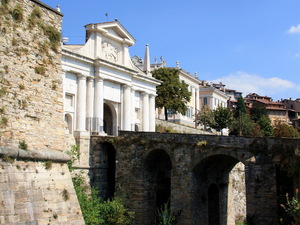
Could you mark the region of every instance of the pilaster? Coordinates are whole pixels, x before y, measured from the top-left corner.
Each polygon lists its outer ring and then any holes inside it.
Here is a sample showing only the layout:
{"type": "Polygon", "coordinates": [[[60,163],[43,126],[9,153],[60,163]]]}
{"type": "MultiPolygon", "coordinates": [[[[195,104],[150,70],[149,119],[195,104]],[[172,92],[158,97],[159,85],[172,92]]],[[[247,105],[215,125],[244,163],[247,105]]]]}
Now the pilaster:
{"type": "Polygon", "coordinates": [[[79,132],[84,131],[84,132],[86,131],[85,127],[86,113],[86,77],[82,75],[78,75],[77,97],[77,101],[76,114],[77,112],[76,119],[76,129],[75,131],[79,132]]]}
{"type": "Polygon", "coordinates": [[[149,94],[145,92],[143,92],[142,95],[142,125],[143,131],[149,131],[149,94]]]}
{"type": "Polygon", "coordinates": [[[92,123],[93,113],[94,95],[94,81],[93,77],[88,77],[87,80],[87,93],[86,100],[87,104],[86,111],[86,128],[88,131],[92,131],[92,123]]]}
{"type": "Polygon", "coordinates": [[[131,105],[132,107],[131,94],[131,87],[127,85],[124,85],[123,106],[124,111],[123,120],[123,130],[131,131],[131,121],[132,117],[131,112],[132,114],[131,105]]]}
{"type": "Polygon", "coordinates": [[[135,115],[135,89],[133,88],[131,88],[131,96],[132,102],[131,100],[132,104],[131,109],[132,110],[131,115],[131,130],[134,131],[135,131],[136,118],[135,115]]]}
{"type": "Polygon", "coordinates": [[[155,95],[149,95],[149,131],[154,132],[155,132],[155,95]]]}
{"type": "Polygon", "coordinates": [[[93,126],[93,130],[94,132],[103,133],[103,127],[104,109],[103,90],[104,90],[103,86],[104,80],[100,77],[99,76],[95,78],[94,98],[94,111],[93,126]]]}

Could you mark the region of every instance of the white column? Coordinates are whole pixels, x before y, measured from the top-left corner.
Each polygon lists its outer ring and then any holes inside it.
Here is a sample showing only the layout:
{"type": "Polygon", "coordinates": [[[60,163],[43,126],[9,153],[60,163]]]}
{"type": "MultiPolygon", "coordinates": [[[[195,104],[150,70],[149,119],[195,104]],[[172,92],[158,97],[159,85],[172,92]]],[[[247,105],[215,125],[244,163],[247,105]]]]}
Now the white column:
{"type": "Polygon", "coordinates": [[[199,90],[200,89],[196,88],[196,92],[195,99],[196,97],[195,102],[195,126],[197,129],[197,119],[201,109],[200,106],[199,90]]]}
{"type": "Polygon", "coordinates": [[[103,132],[103,116],[104,112],[103,111],[104,107],[103,92],[104,88],[103,87],[103,79],[99,77],[96,77],[95,79],[94,98],[94,107],[93,130],[96,132],[103,132]]]}
{"type": "Polygon", "coordinates": [[[126,85],[124,85],[123,103],[124,114],[123,115],[123,130],[131,131],[131,113],[132,112],[131,107],[131,90],[130,86],[126,85]]]}
{"type": "Polygon", "coordinates": [[[192,97],[193,103],[192,101],[193,108],[193,112],[192,112],[194,116],[196,112],[196,108],[195,99],[196,97],[195,92],[195,88],[193,87],[191,88],[192,92],[192,97]]]}
{"type": "Polygon", "coordinates": [[[155,97],[154,95],[150,95],[149,98],[149,131],[154,132],[155,132],[155,97]]]}
{"type": "Polygon", "coordinates": [[[135,131],[136,116],[135,115],[135,90],[133,87],[131,90],[131,101],[132,105],[131,110],[132,108],[131,117],[131,131],[135,131]]]}
{"type": "Polygon", "coordinates": [[[92,131],[92,124],[93,112],[94,94],[94,86],[93,88],[94,82],[93,77],[88,77],[87,80],[87,87],[86,104],[87,104],[86,111],[86,128],[88,131],[92,131]]]}
{"type": "Polygon", "coordinates": [[[214,100],[213,102],[214,98],[212,97],[210,97],[210,109],[213,110],[214,110],[214,100]]]}
{"type": "Polygon", "coordinates": [[[149,98],[148,93],[143,92],[142,95],[142,123],[143,131],[149,131],[149,98]]]}
{"type": "Polygon", "coordinates": [[[76,131],[86,131],[85,129],[86,111],[86,77],[79,75],[77,79],[78,79],[77,93],[77,97],[76,122],[76,131]]]}
{"type": "Polygon", "coordinates": [[[199,100],[200,102],[199,93],[199,89],[196,88],[196,95],[195,104],[196,112],[199,112],[200,108],[200,104],[199,100]]]}

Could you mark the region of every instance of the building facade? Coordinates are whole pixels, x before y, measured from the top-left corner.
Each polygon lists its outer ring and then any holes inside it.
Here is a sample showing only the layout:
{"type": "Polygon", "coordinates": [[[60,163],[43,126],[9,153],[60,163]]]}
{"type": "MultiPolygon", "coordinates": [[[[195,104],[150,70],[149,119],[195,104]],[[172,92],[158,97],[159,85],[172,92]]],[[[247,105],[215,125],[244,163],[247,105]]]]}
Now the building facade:
{"type": "Polygon", "coordinates": [[[204,81],[203,80],[200,90],[200,103],[201,107],[208,106],[208,107],[210,110],[214,110],[218,108],[219,107],[227,108],[227,105],[229,98],[225,91],[225,85],[220,86],[220,87],[215,84],[209,84],[204,81]]]}
{"type": "MultiPolygon", "coordinates": [[[[192,93],[191,96],[190,100],[187,104],[187,110],[185,115],[184,115],[180,113],[174,114],[170,111],[168,115],[168,121],[173,122],[181,124],[192,127],[197,127],[196,123],[195,125],[195,120],[196,116],[200,111],[200,104],[199,100],[200,100],[199,96],[200,92],[200,80],[195,76],[191,74],[179,67],[178,63],[177,62],[177,67],[179,71],[179,78],[180,80],[185,82],[188,86],[189,91],[192,93]]],[[[163,114],[164,110],[160,110],[158,111],[157,112],[157,117],[160,118],[164,118],[163,114]]]]}
{"type": "Polygon", "coordinates": [[[156,86],[160,83],[149,74],[138,69],[132,62],[129,53],[129,47],[135,44],[135,40],[127,30],[117,21],[86,25],[86,43],[83,45],[64,45],[62,53],[62,62],[64,90],[65,121],[67,126],[66,133],[77,136],[94,134],[99,135],[117,135],[117,130],[123,130],[132,131],[136,130],[143,131],[155,131],[155,106],[156,86]]]}
{"type": "Polygon", "coordinates": [[[274,125],[279,122],[287,123],[288,124],[289,122],[288,111],[283,103],[279,102],[274,102],[271,97],[265,96],[261,96],[255,93],[250,93],[244,98],[246,104],[250,109],[254,107],[260,107],[265,109],[267,114],[267,115],[271,121],[272,125],[274,125]]]}

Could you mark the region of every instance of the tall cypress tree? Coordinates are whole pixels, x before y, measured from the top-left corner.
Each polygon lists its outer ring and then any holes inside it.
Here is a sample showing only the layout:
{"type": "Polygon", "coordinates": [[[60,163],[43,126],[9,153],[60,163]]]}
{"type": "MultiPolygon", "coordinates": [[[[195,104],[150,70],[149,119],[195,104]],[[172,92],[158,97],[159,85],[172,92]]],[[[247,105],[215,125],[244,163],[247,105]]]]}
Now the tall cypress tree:
{"type": "Polygon", "coordinates": [[[241,114],[246,113],[246,106],[244,100],[242,96],[241,96],[238,98],[236,112],[235,110],[234,117],[236,118],[240,117],[241,114]]]}

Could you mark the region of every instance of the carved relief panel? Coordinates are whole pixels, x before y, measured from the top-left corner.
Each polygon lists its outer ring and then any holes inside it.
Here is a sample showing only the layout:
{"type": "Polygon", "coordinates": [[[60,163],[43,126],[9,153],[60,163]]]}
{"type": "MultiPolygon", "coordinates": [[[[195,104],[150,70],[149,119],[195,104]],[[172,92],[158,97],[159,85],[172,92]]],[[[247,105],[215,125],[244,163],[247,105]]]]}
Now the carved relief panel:
{"type": "Polygon", "coordinates": [[[105,59],[113,62],[117,62],[118,60],[118,48],[117,48],[110,43],[108,42],[102,42],[102,51],[101,56],[105,59]]]}

